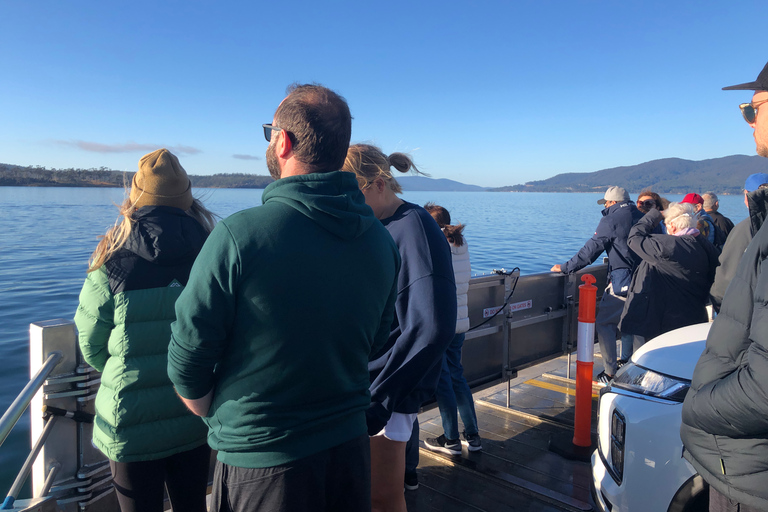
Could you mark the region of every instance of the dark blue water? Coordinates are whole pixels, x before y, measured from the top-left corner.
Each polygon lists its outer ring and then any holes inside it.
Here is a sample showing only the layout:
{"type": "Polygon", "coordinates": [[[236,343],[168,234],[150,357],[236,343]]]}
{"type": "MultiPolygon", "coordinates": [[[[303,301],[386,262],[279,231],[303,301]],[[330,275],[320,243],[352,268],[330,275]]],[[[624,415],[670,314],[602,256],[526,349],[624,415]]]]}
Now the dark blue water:
{"type": "MultiPolygon", "coordinates": [[[[29,323],[56,318],[73,318],[86,270],[88,258],[98,241],[117,217],[117,210],[113,203],[121,203],[124,197],[121,189],[0,187],[0,360],[4,366],[0,374],[0,411],[4,412],[29,379],[27,338],[29,323]]],[[[601,217],[601,207],[595,203],[600,194],[449,192],[410,192],[403,195],[406,200],[422,205],[429,200],[448,208],[455,223],[465,223],[474,274],[489,273],[493,269],[520,267],[524,274],[546,272],[553,264],[563,263],[573,255],[592,234],[601,217]]],[[[29,413],[25,415],[0,449],[0,494],[5,495],[29,450],[29,413]]],[[[208,208],[224,217],[240,210],[261,204],[261,190],[208,189],[195,191],[208,208]]],[[[721,197],[721,212],[736,222],[747,217],[742,196],[721,197]]],[[[679,200],[682,196],[670,195],[669,200],[679,200]]]]}

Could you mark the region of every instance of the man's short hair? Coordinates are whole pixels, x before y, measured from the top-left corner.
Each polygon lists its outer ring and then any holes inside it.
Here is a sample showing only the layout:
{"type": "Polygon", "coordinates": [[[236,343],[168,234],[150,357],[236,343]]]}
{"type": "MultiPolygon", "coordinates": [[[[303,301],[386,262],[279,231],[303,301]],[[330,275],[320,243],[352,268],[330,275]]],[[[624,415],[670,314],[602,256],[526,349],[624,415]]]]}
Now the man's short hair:
{"type": "Polygon", "coordinates": [[[705,210],[716,210],[717,208],[718,197],[715,193],[710,191],[711,192],[706,192],[702,195],[703,201],[703,206],[705,210]]]}
{"type": "Polygon", "coordinates": [[[347,103],[344,98],[327,88],[317,84],[294,85],[289,86],[286,97],[275,112],[274,121],[279,128],[286,130],[291,141],[296,159],[310,167],[310,171],[329,172],[341,169],[345,159],[351,136],[351,114],[347,103]]]}

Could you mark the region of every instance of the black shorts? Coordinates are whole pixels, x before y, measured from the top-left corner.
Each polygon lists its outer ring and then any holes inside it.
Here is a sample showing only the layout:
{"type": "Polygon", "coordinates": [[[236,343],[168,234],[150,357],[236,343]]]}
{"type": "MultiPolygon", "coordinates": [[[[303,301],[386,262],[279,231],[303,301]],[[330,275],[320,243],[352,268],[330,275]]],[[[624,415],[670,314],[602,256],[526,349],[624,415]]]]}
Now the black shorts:
{"type": "Polygon", "coordinates": [[[350,441],[316,454],[282,465],[266,468],[243,468],[225,464],[220,461],[216,462],[210,512],[242,512],[259,511],[282,512],[318,512],[325,511],[352,512],[369,511],[371,506],[370,469],[370,449],[369,438],[366,434],[350,441]]]}

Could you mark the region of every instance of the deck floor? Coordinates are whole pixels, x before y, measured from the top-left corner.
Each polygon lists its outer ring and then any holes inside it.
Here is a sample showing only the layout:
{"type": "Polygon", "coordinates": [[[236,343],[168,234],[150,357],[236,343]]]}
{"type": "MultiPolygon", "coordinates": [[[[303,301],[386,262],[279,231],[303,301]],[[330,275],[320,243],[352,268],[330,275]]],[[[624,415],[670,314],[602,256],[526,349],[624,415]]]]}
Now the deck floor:
{"type": "MultiPolygon", "coordinates": [[[[450,456],[428,451],[423,440],[443,434],[440,415],[436,407],[420,413],[420,463],[418,469],[419,489],[405,492],[409,512],[444,511],[570,511],[597,510],[591,495],[591,471],[589,463],[568,459],[550,450],[550,441],[555,439],[569,443],[573,435],[575,382],[566,378],[567,355],[523,370],[511,382],[510,405],[507,409],[507,384],[501,384],[474,394],[483,451],[469,452],[464,448],[461,456],[450,456]]],[[[597,387],[593,391],[593,414],[592,431],[594,443],[596,423],[597,393],[597,387]]],[[[599,354],[595,354],[595,375],[603,369],[599,354]]],[[[570,373],[575,377],[575,356],[570,373]]]]}

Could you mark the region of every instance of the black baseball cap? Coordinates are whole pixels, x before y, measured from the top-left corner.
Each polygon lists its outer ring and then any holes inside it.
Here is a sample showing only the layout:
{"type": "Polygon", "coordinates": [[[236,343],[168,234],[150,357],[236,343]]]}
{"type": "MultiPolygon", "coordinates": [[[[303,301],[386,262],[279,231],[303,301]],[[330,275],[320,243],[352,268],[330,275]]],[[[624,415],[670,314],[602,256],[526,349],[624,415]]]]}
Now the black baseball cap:
{"type": "Polygon", "coordinates": [[[760,73],[755,81],[731,86],[725,87],[721,90],[745,90],[764,91],[768,91],[768,64],[767,64],[760,73]]]}

